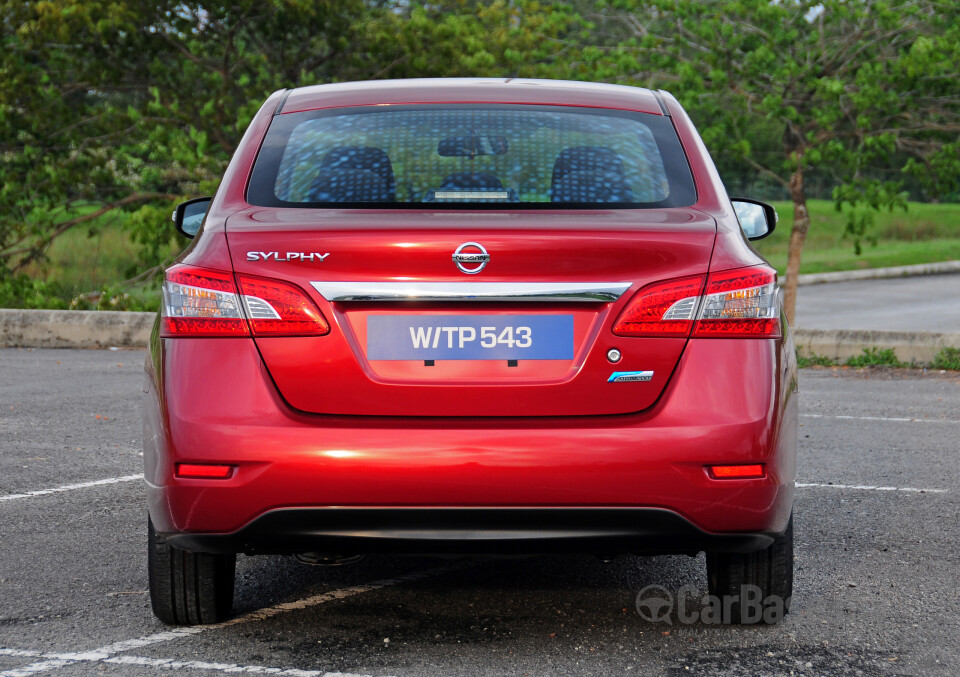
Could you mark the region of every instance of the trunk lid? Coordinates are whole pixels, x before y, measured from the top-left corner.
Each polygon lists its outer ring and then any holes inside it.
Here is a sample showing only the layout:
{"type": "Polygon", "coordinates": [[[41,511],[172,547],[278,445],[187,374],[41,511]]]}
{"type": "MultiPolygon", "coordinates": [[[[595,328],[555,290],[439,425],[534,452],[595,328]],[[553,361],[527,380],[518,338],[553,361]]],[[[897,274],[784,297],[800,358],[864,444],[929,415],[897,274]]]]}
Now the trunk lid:
{"type": "MultiPolygon", "coordinates": [[[[236,273],[292,281],[311,297],[332,325],[329,335],[317,337],[262,337],[255,339],[266,366],[284,399],[295,409],[318,414],[396,416],[556,416],[622,414],[651,407],[667,383],[687,341],[679,338],[625,338],[611,334],[612,324],[637,290],[652,282],[707,272],[716,232],[714,220],[693,209],[627,210],[462,211],[270,209],[256,208],[229,217],[227,237],[236,273]],[[481,272],[466,275],[452,258],[464,243],[479,243],[490,257],[481,272]],[[653,371],[650,381],[608,382],[614,371],[653,371]],[[607,351],[616,348],[623,358],[611,363],[607,351]]],[[[471,271],[484,261],[467,255],[460,265],[471,271]]],[[[461,254],[482,253],[471,244],[461,254]]]]}

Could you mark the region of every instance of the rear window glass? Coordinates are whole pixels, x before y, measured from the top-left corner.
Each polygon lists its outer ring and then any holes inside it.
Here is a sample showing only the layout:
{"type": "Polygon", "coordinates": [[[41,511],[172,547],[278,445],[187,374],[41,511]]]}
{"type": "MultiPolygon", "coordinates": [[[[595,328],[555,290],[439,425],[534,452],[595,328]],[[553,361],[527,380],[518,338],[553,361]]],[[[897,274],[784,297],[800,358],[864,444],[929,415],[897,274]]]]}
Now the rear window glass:
{"type": "Polygon", "coordinates": [[[465,206],[563,208],[599,205],[606,207],[663,207],[691,205],[697,199],[689,167],[669,117],[647,114],[572,107],[476,105],[362,107],[276,115],[254,167],[247,198],[252,204],[264,206],[416,207],[465,206]]]}

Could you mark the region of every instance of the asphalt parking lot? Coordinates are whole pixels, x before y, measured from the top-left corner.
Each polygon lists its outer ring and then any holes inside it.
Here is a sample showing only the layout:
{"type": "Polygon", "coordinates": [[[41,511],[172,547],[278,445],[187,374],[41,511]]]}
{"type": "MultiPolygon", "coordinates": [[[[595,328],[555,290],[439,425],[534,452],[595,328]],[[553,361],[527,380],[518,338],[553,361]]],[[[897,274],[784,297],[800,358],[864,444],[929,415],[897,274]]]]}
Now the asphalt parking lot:
{"type": "Polygon", "coordinates": [[[153,619],[146,590],[145,513],[140,474],[140,409],[143,351],[0,350],[0,677],[34,675],[201,675],[232,674],[417,676],[480,675],[957,675],[960,671],[960,373],[805,370],[801,377],[799,483],[796,516],[797,569],[793,610],[780,626],[723,627],[683,623],[675,613],[658,623],[643,619],[634,605],[639,591],[654,583],[674,592],[687,582],[706,592],[704,557],[620,558],[607,564],[593,559],[465,560],[370,558],[342,568],[311,568],[284,557],[240,557],[234,619],[218,626],[172,630],[153,619]]]}

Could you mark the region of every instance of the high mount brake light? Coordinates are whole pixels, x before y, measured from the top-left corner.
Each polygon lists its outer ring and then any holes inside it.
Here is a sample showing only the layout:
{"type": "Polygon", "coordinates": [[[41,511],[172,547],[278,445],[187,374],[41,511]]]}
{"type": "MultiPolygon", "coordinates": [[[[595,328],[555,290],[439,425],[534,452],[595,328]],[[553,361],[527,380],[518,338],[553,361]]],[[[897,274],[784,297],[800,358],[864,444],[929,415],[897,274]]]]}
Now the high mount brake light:
{"type": "Polygon", "coordinates": [[[617,319],[612,330],[615,335],[646,337],[688,337],[692,332],[695,337],[733,338],[740,337],[777,338],[781,336],[775,271],[763,265],[712,273],[707,277],[705,289],[702,276],[675,279],[649,285],[638,292],[617,319]]]}
{"type": "Polygon", "coordinates": [[[250,336],[251,328],[255,336],[292,336],[321,335],[329,333],[329,325],[320,311],[304,292],[292,284],[269,279],[241,277],[242,295],[238,290],[232,274],[220,271],[177,265],[168,270],[163,286],[162,337],[182,336],[207,337],[250,336]]]}

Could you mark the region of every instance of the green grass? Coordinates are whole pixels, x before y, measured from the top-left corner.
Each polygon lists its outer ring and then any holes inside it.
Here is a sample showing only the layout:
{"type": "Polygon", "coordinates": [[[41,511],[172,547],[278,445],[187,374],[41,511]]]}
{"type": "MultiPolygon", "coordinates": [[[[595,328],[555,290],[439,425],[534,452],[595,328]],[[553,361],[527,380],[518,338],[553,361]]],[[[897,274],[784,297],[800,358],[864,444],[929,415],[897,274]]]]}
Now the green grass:
{"type": "Polygon", "coordinates": [[[821,366],[828,367],[837,365],[836,361],[826,356],[813,353],[812,355],[806,356],[798,354],[797,357],[798,368],[806,368],[816,366],[821,366]]]}
{"type": "Polygon", "coordinates": [[[945,347],[940,350],[929,366],[934,369],[960,371],[960,349],[951,347],[945,347]]]}
{"type": "MultiPolygon", "coordinates": [[[[864,243],[862,255],[856,256],[852,241],[843,238],[845,216],[834,209],[832,201],[810,200],[808,206],[812,220],[802,256],[801,273],[809,273],[914,264],[960,259],[960,204],[928,204],[911,202],[907,211],[878,212],[872,234],[878,237],[877,245],[864,243]]],[[[101,308],[110,308],[109,299],[120,291],[119,284],[129,278],[131,264],[136,258],[136,245],[123,228],[124,215],[119,212],[102,216],[92,230],[86,223],[56,239],[50,248],[45,262],[31,266],[27,272],[35,280],[37,300],[30,302],[33,307],[44,307],[44,297],[50,297],[49,307],[68,307],[81,295],[107,290],[108,294],[100,304],[101,308]]],[[[781,220],[774,234],[756,243],[757,249],[784,275],[789,235],[793,220],[792,203],[775,202],[781,220]]],[[[124,290],[131,298],[121,299],[118,306],[137,309],[158,307],[159,299],[158,282],[146,286],[124,290]]],[[[171,257],[188,242],[179,239],[170,251],[171,257]]],[[[90,304],[74,303],[73,307],[90,307],[90,304]]]]}
{"type": "Polygon", "coordinates": [[[845,364],[852,367],[882,366],[897,367],[905,366],[897,357],[893,349],[882,349],[875,347],[870,347],[864,349],[860,355],[849,358],[845,364]]]}
{"type": "MultiPolygon", "coordinates": [[[[48,250],[44,261],[30,265],[24,272],[42,283],[51,307],[152,310],[159,307],[159,279],[145,285],[122,289],[118,286],[138,271],[131,271],[132,263],[137,260],[137,246],[123,227],[125,215],[119,211],[106,214],[95,222],[94,227],[84,224],[77,226],[55,239],[48,250]],[[97,303],[95,294],[106,291],[106,295],[97,303]]],[[[171,246],[170,255],[175,255],[179,249],[171,246]]],[[[183,240],[181,244],[186,247],[187,241],[183,240]]],[[[77,213],[83,213],[82,207],[77,213]]]]}
{"type": "MultiPolygon", "coordinates": [[[[877,212],[875,225],[870,234],[878,237],[876,246],[864,241],[861,255],[856,255],[852,241],[843,237],[845,215],[836,211],[832,202],[824,200],[809,200],[808,205],[811,221],[801,260],[801,273],[811,273],[915,264],[960,259],[960,204],[930,204],[910,202],[906,211],[877,212]]],[[[793,207],[791,202],[775,202],[780,219],[774,235],[755,243],[758,250],[777,268],[781,275],[785,272],[789,237],[793,222],[793,207]]]]}

